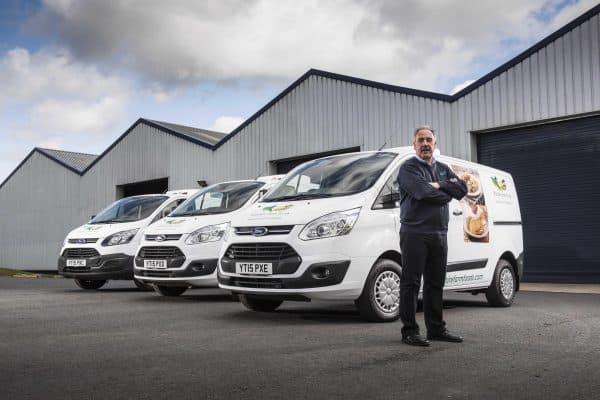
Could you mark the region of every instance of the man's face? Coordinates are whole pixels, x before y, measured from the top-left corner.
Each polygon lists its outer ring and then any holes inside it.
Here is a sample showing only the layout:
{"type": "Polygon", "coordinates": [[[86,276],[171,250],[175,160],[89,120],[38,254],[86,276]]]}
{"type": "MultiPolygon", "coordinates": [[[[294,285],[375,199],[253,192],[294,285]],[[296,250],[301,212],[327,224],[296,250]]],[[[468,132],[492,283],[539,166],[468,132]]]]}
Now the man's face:
{"type": "Polygon", "coordinates": [[[422,129],[417,132],[415,137],[414,146],[415,151],[418,157],[426,161],[430,161],[432,159],[436,144],[434,135],[431,130],[426,129],[422,129]]]}

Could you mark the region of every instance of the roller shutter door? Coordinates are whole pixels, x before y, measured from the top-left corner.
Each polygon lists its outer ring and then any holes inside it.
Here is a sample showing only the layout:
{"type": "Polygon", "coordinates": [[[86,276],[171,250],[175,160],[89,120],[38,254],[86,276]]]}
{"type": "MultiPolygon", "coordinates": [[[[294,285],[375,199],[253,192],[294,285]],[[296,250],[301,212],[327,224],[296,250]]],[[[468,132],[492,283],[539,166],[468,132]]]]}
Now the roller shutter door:
{"type": "Polygon", "coordinates": [[[525,255],[525,267],[524,280],[542,282],[600,282],[600,116],[595,116],[511,130],[478,134],[477,139],[478,162],[508,171],[513,175],[520,201],[523,224],[525,255]]]}

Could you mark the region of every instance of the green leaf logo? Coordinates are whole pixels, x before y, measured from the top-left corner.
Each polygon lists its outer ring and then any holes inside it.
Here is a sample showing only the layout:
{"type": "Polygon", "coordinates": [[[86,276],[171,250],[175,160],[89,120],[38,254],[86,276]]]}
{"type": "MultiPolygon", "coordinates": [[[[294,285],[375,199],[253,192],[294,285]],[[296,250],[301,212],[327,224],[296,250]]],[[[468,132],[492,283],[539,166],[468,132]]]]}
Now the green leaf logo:
{"type": "Polygon", "coordinates": [[[504,179],[500,179],[500,180],[495,176],[494,175],[491,179],[494,185],[497,189],[501,191],[505,191],[507,189],[507,185],[504,179]]]}
{"type": "Polygon", "coordinates": [[[174,219],[170,220],[165,220],[166,223],[171,224],[179,224],[184,222],[186,220],[182,219],[174,219]]]}
{"type": "Polygon", "coordinates": [[[277,212],[284,211],[292,207],[294,205],[273,205],[275,206],[264,207],[262,208],[264,211],[271,212],[277,212]]]}

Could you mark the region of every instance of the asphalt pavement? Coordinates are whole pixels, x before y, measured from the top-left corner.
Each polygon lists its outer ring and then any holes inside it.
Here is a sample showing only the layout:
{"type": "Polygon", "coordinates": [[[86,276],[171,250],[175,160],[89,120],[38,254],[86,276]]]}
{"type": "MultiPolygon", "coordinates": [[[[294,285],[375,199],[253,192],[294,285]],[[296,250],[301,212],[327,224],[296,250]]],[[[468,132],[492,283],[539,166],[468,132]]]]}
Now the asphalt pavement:
{"type": "MultiPolygon", "coordinates": [[[[67,279],[30,279],[0,278],[0,399],[7,399],[350,399],[599,399],[600,392],[600,294],[520,292],[511,308],[490,308],[483,295],[447,294],[444,314],[450,329],[463,335],[466,341],[461,344],[434,342],[430,348],[416,348],[400,343],[400,323],[375,324],[362,322],[352,303],[334,302],[286,303],[273,314],[247,311],[226,293],[217,289],[191,290],[179,298],[166,298],[151,292],[137,291],[131,282],[112,282],[97,292],[82,291],[67,279]]],[[[418,313],[419,322],[423,325],[423,314],[418,313]]]]}

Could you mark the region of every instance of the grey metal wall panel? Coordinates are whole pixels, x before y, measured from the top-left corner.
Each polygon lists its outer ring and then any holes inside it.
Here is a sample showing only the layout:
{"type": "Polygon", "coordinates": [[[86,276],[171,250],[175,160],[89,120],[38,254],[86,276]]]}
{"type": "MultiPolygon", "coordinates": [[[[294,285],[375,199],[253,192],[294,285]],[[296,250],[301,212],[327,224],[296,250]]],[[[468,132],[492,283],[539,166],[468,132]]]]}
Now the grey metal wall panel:
{"type": "Polygon", "coordinates": [[[56,262],[63,239],[63,227],[77,227],[81,209],[79,175],[67,169],[36,151],[0,190],[0,262],[0,266],[7,267],[29,268],[46,270],[56,268],[56,262]]]}
{"type": "Polygon", "coordinates": [[[590,109],[594,109],[594,106],[600,104],[600,27],[600,15],[597,15],[591,19],[589,23],[590,29],[590,46],[588,50],[591,58],[591,80],[590,82],[592,90],[592,104],[590,109]]]}
{"type": "MultiPolygon", "coordinates": [[[[592,53],[591,26],[589,24],[582,26],[581,31],[582,37],[580,51],[582,56],[581,71],[581,77],[582,77],[579,90],[582,92],[582,108],[587,109],[591,109],[593,98],[593,84],[587,85],[582,84],[585,82],[591,82],[592,76],[592,53]]],[[[576,85],[580,81],[576,79],[576,85]]]]}
{"type": "Polygon", "coordinates": [[[465,96],[466,101],[457,100],[452,105],[462,110],[457,113],[459,120],[453,128],[460,132],[488,129],[500,126],[504,126],[600,110],[600,17],[596,15],[527,58],[465,96]],[[489,104],[499,96],[500,103],[499,112],[497,108],[489,104]],[[493,93],[490,99],[488,90],[493,93]],[[474,118],[468,117],[469,111],[474,118]],[[490,106],[494,110],[490,114],[490,106]],[[466,107],[471,109],[462,111],[466,107]],[[459,119],[464,118],[464,122],[459,119]]]}

